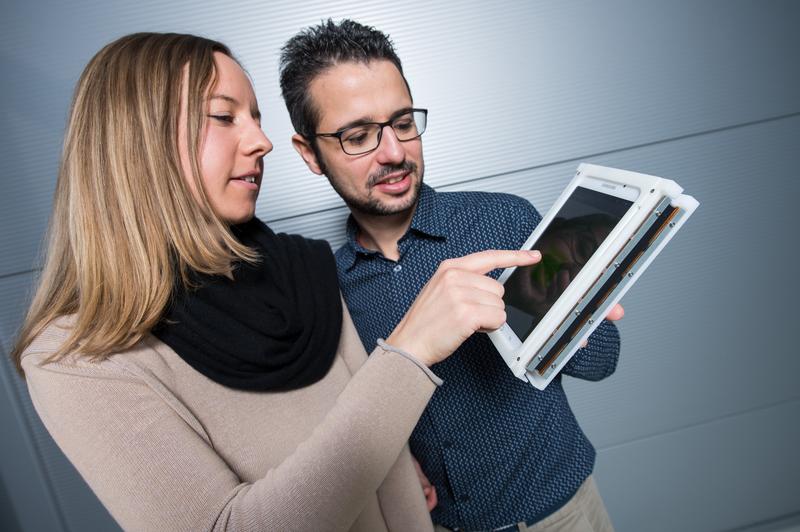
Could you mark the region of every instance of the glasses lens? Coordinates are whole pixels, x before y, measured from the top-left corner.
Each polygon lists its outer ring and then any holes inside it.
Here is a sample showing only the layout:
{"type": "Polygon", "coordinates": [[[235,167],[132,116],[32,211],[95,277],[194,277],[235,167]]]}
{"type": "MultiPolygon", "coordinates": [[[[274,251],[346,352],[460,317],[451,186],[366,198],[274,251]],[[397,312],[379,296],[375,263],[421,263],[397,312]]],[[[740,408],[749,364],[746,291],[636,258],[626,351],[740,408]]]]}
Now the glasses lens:
{"type": "MultiPolygon", "coordinates": [[[[352,127],[342,131],[339,137],[343,151],[350,155],[360,155],[374,150],[379,146],[382,128],[389,123],[379,124],[370,123],[352,127]]],[[[402,142],[416,139],[424,133],[426,128],[427,114],[426,110],[415,110],[393,118],[391,125],[398,140],[402,142]]]]}
{"type": "Polygon", "coordinates": [[[374,150],[378,145],[378,139],[380,131],[380,126],[376,124],[367,124],[348,128],[342,132],[340,138],[342,147],[346,154],[357,155],[374,150]]]}
{"type": "Polygon", "coordinates": [[[399,141],[406,141],[414,139],[418,137],[424,133],[426,125],[426,113],[423,111],[414,111],[397,117],[391,124],[399,141]]]}

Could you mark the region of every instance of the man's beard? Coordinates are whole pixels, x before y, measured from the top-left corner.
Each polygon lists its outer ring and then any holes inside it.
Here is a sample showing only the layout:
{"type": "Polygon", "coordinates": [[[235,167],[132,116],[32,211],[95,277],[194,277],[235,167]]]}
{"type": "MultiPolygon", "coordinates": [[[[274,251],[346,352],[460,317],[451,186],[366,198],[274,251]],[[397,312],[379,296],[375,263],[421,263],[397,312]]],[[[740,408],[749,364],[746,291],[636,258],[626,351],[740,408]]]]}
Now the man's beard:
{"type": "Polygon", "coordinates": [[[375,184],[391,173],[399,171],[408,172],[410,180],[417,171],[418,165],[412,161],[406,161],[399,165],[386,165],[374,174],[369,176],[367,183],[367,197],[357,197],[341,185],[338,178],[327,172],[325,174],[328,178],[331,185],[352,211],[373,216],[387,216],[406,211],[416,205],[423,180],[421,174],[413,185],[410,196],[402,204],[389,206],[383,203],[372,195],[372,191],[375,184]]]}

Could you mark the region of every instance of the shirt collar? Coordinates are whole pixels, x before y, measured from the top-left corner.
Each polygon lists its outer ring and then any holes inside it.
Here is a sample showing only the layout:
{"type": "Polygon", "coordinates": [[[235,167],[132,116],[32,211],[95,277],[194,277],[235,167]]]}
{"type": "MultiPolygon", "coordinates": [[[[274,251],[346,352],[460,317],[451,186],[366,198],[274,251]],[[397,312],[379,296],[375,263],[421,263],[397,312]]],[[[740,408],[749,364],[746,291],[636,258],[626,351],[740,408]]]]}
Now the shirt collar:
{"type": "MultiPolygon", "coordinates": [[[[440,196],[435,190],[427,185],[422,184],[417,204],[409,229],[434,238],[446,238],[446,230],[447,214],[440,196]]],[[[370,250],[359,244],[357,239],[358,225],[351,213],[347,218],[346,235],[346,254],[342,265],[349,271],[353,266],[359,254],[366,255],[375,255],[377,251],[370,250]]]]}
{"type": "Polygon", "coordinates": [[[433,237],[446,238],[447,232],[447,222],[448,218],[445,207],[439,194],[432,188],[422,183],[418,204],[411,222],[410,229],[433,237]]]}

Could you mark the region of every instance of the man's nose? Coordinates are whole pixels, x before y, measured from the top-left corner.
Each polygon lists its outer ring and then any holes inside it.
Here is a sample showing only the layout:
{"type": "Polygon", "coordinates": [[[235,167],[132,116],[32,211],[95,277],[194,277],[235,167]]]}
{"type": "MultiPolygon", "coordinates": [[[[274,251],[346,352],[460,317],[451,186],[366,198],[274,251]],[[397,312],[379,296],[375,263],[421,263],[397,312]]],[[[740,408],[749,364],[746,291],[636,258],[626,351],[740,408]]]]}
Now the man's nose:
{"type": "Polygon", "coordinates": [[[398,139],[392,127],[388,125],[384,126],[381,140],[377,149],[377,161],[382,164],[399,164],[405,160],[405,150],[402,144],[398,139]]]}

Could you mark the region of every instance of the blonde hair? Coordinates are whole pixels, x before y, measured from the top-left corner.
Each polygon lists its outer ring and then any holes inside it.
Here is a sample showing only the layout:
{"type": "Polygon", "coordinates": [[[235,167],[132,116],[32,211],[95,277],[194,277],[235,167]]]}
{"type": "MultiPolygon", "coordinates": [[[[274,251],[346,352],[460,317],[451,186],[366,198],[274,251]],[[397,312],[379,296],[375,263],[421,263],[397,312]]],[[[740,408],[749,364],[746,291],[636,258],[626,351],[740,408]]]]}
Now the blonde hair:
{"type": "Polygon", "coordinates": [[[75,315],[69,338],[48,360],[57,360],[72,352],[97,360],[136,344],[160,321],[178,281],[189,287],[191,271],[229,276],[234,260],[256,260],[255,252],[237,242],[224,222],[214,212],[204,192],[198,164],[198,148],[206,114],[206,96],[215,83],[214,51],[231,56],[229,49],[221,43],[193,35],[141,33],[121,37],[96,53],[83,72],[75,91],[68,122],[48,234],[44,264],[33,300],[11,355],[19,371],[22,353],[48,325],[61,316],[75,315]],[[188,86],[187,142],[197,197],[193,193],[182,172],[178,148],[178,125],[181,106],[181,86],[188,86]]]}

